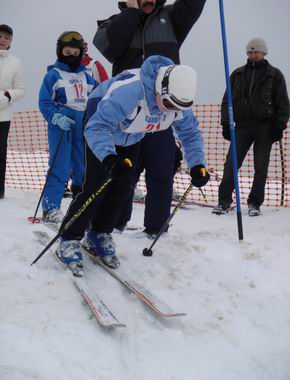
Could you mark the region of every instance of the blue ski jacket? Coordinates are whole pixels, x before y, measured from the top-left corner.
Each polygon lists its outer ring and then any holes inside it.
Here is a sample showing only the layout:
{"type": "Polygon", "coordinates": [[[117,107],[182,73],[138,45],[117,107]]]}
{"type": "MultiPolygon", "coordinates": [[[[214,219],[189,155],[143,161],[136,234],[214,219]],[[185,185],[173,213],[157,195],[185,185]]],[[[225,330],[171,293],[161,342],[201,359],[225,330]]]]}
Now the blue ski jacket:
{"type": "Polygon", "coordinates": [[[88,74],[85,66],[80,65],[72,72],[67,64],[62,63],[57,60],[55,64],[48,66],[47,73],[45,76],[40,89],[39,98],[39,108],[44,117],[50,125],[55,113],[60,113],[75,120],[76,124],[83,124],[83,118],[87,103],[88,96],[96,85],[96,81],[88,74]]]}
{"type": "Polygon", "coordinates": [[[161,113],[156,104],[155,82],[159,68],[173,64],[173,60],[160,56],[151,56],[145,60],[140,69],[126,70],[114,77],[102,83],[93,91],[89,97],[87,110],[89,119],[85,131],[85,137],[90,149],[101,162],[108,154],[116,154],[115,146],[128,146],[137,143],[144,137],[145,133],[157,133],[172,126],[176,136],[180,141],[184,150],[184,156],[190,168],[198,164],[205,165],[202,137],[198,122],[191,110],[177,112],[173,111],[161,113]]]}

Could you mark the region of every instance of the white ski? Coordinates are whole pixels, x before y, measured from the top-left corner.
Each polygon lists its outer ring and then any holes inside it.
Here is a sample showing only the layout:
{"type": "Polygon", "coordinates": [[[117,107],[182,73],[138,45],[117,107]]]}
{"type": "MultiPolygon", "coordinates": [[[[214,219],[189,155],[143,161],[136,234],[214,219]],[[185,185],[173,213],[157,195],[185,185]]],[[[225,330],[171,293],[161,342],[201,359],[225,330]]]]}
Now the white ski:
{"type": "MultiPolygon", "coordinates": [[[[90,307],[94,315],[102,327],[109,328],[122,327],[126,327],[126,325],[118,320],[109,309],[102,300],[96,293],[92,291],[84,279],[73,277],[75,276],[69,276],[72,278],[73,282],[87,303],[90,307]]],[[[50,237],[46,232],[40,231],[33,231],[34,236],[45,246],[50,242],[50,237]]],[[[67,268],[65,265],[61,263],[54,253],[53,254],[56,259],[63,267],[67,268]]],[[[71,273],[69,270],[66,272],[71,273]]]]}
{"type": "MultiPolygon", "coordinates": [[[[148,290],[146,289],[140,284],[134,280],[130,279],[128,275],[118,268],[119,269],[113,269],[104,264],[100,258],[94,255],[90,251],[89,252],[83,244],[82,246],[84,253],[88,255],[94,262],[98,264],[124,285],[128,289],[132,292],[137,295],[140,300],[148,306],[155,312],[159,315],[165,317],[170,317],[183,316],[187,314],[183,312],[177,312],[171,309],[166,303],[155,296],[148,290]]],[[[58,232],[58,226],[54,223],[42,223],[47,227],[55,232],[58,232]]]]}
{"type": "Polygon", "coordinates": [[[168,305],[157,297],[152,294],[151,292],[135,281],[129,278],[130,277],[119,269],[113,269],[104,264],[101,259],[89,252],[83,244],[82,246],[83,250],[94,262],[98,264],[124,285],[125,287],[138,296],[138,298],[148,306],[155,312],[159,315],[165,317],[170,317],[183,316],[187,313],[173,311],[168,305]]]}

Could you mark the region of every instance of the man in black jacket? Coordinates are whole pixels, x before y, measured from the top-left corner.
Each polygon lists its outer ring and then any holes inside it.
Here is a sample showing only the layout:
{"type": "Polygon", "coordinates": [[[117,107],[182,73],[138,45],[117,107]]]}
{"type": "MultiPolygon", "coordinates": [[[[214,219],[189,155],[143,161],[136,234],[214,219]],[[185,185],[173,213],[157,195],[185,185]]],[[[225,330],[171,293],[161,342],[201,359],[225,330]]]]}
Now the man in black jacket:
{"type": "MultiPolygon", "coordinates": [[[[139,68],[147,57],[154,55],[162,55],[172,59],[176,64],[180,63],[179,50],[182,44],[192,27],[198,19],[203,9],[206,0],[177,0],[171,5],[165,6],[166,0],[129,0],[125,2],[119,2],[120,13],[98,23],[98,29],[94,39],[94,44],[98,49],[113,65],[112,75],[116,75],[126,69],[139,68]]],[[[146,170],[145,176],[147,191],[145,207],[145,217],[144,221],[145,231],[148,235],[153,235],[159,232],[170,213],[170,207],[172,198],[175,152],[175,140],[171,129],[157,133],[150,133],[143,139],[140,159],[146,170]]],[[[127,204],[129,209],[133,198],[134,185],[132,182],[132,192],[128,196],[127,204]]]]}
{"type": "MultiPolygon", "coordinates": [[[[264,200],[265,187],[267,176],[271,150],[273,142],[281,140],[283,136],[283,130],[286,129],[289,118],[289,102],[285,80],[280,70],[274,67],[264,58],[268,51],[265,41],[259,38],[253,38],[247,45],[246,51],[248,56],[247,64],[235,70],[231,75],[231,82],[237,153],[237,163],[239,169],[248,151],[253,143],[255,173],[251,190],[247,200],[249,217],[261,215],[260,208],[264,200]]],[[[234,182],[230,147],[225,164],[222,182],[219,187],[219,204],[212,212],[218,215],[228,213],[232,200],[232,193],[234,189],[234,182]]],[[[221,112],[221,123],[223,127],[223,137],[230,142],[230,134],[226,93],[223,98],[221,112]]]]}

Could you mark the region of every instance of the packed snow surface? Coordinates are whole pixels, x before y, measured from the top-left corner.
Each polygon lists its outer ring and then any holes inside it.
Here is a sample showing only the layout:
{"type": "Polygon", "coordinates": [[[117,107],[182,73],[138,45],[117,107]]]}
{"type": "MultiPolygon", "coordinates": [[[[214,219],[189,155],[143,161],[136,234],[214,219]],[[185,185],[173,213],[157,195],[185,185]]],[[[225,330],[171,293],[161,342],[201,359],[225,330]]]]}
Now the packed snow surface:
{"type": "MultiPolygon", "coordinates": [[[[29,265],[43,249],[32,233],[33,229],[47,231],[53,238],[53,232],[42,225],[30,224],[26,217],[34,215],[39,193],[8,189],[4,200],[0,201],[1,220],[0,225],[1,252],[0,281],[0,380],[7,380],[253,380],[290,380],[289,360],[290,347],[289,318],[290,302],[289,285],[290,209],[262,207],[262,216],[250,218],[245,207],[242,208],[243,218],[244,240],[239,242],[235,211],[223,216],[212,215],[210,208],[192,206],[179,210],[173,219],[171,229],[157,243],[152,257],[144,257],[141,251],[152,243],[138,231],[127,230],[122,234],[114,234],[122,269],[177,311],[186,312],[187,316],[168,319],[157,316],[104,270],[86,259],[84,263],[85,277],[90,285],[103,299],[113,312],[128,327],[109,330],[101,328],[67,274],[48,251],[34,266],[29,265]]],[[[134,214],[130,225],[142,228],[144,205],[134,205],[134,214]]],[[[62,203],[64,212],[68,204],[66,200],[62,203]]]]}

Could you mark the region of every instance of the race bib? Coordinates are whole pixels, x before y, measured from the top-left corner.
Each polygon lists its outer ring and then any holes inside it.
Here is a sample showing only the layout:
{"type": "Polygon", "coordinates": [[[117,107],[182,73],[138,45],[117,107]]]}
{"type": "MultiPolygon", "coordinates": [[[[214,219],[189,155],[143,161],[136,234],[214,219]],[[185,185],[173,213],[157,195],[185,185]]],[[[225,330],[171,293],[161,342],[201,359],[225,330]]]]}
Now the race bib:
{"type": "Polygon", "coordinates": [[[123,132],[130,133],[151,133],[160,131],[168,129],[174,120],[176,115],[176,112],[169,112],[159,115],[151,115],[147,106],[144,100],[139,107],[134,110],[132,114],[128,116],[127,120],[132,120],[132,123],[123,132]]]}
{"type": "Polygon", "coordinates": [[[63,79],[59,81],[58,86],[59,88],[63,87],[67,98],[66,106],[73,109],[80,111],[84,111],[86,109],[86,105],[88,97],[89,87],[84,72],[74,73],[69,73],[64,71],[58,70],[63,79]]]}

